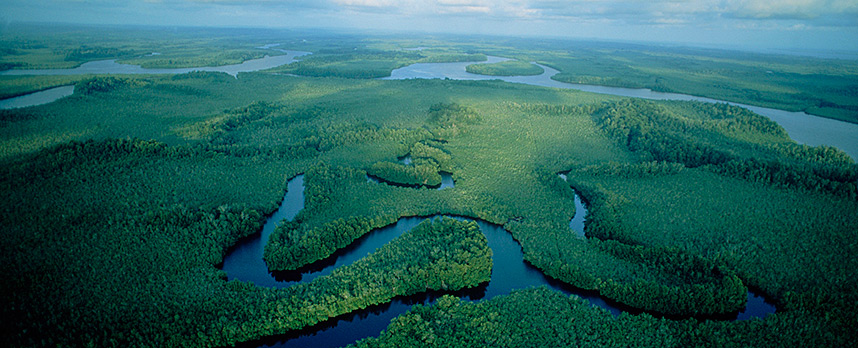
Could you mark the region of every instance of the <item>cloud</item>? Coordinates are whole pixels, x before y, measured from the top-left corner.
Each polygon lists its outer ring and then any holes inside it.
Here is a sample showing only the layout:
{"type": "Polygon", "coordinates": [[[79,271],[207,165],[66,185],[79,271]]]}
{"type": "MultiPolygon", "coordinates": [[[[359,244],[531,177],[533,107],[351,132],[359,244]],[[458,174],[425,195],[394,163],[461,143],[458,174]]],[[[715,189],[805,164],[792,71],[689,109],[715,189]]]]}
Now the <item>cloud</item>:
{"type": "Polygon", "coordinates": [[[437,9],[436,13],[463,14],[463,13],[484,14],[488,14],[492,12],[491,3],[483,1],[465,0],[437,0],[437,9]]]}
{"type": "Polygon", "coordinates": [[[780,0],[776,1],[754,0],[727,0],[725,3],[725,9],[728,14],[739,18],[772,19],[812,19],[827,15],[837,15],[847,13],[858,14],[858,2],[851,0],[780,0]]]}
{"type": "Polygon", "coordinates": [[[333,0],[334,4],[349,6],[370,7],[380,8],[385,7],[394,7],[397,3],[397,1],[391,0],[333,0]]]}
{"type": "MultiPolygon", "coordinates": [[[[824,26],[849,26],[858,27],[858,0],[30,0],[29,8],[58,6],[69,7],[73,6],[88,7],[92,11],[107,8],[125,7],[169,11],[196,9],[204,11],[208,8],[222,6],[241,8],[243,13],[257,12],[266,14],[279,13],[293,15],[300,14],[304,11],[324,11],[331,17],[365,13],[401,19],[425,20],[429,18],[460,17],[474,16],[473,19],[558,21],[580,23],[607,23],[637,25],[681,26],[694,24],[703,26],[721,24],[726,20],[743,21],[792,21],[789,25],[802,24],[807,27],[824,26]]],[[[2,0],[8,4],[24,4],[24,0],[2,0]]]]}
{"type": "Polygon", "coordinates": [[[75,21],[82,23],[111,24],[200,25],[290,27],[319,27],[460,32],[494,34],[532,35],[536,34],[623,38],[682,35],[689,41],[706,38],[691,33],[732,33],[753,31],[782,32],[786,35],[795,35],[803,31],[850,33],[858,32],[858,0],[0,0],[0,11],[3,17],[24,21],[58,22],[75,21]]]}

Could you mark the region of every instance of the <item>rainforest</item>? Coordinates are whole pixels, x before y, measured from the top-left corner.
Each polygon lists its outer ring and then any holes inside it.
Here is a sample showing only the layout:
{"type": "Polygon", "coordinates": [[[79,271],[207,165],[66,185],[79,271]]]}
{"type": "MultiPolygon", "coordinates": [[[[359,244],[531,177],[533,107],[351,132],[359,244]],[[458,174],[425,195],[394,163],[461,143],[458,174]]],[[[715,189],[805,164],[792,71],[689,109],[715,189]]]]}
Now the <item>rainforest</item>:
{"type": "Polygon", "coordinates": [[[2,342],[11,347],[214,347],[315,346],[388,347],[667,347],[850,346],[858,337],[858,163],[858,60],[559,39],[531,40],[495,36],[379,35],[310,30],[74,26],[17,23],[0,34],[0,254],[2,342]],[[621,91],[640,90],[668,95],[664,99],[628,97],[621,91]],[[788,121],[765,113],[789,112],[788,121]],[[346,341],[326,341],[326,331],[346,341]]]}

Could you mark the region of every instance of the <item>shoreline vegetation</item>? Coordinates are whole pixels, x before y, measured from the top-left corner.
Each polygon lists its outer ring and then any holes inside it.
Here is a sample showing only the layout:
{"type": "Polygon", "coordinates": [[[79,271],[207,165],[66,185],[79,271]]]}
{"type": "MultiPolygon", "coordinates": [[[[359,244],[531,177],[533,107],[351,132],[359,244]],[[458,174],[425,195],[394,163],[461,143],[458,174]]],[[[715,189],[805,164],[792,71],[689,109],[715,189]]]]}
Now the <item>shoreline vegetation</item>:
{"type": "MultiPolygon", "coordinates": [[[[802,111],[815,115],[858,124],[858,105],[854,82],[858,75],[858,60],[805,57],[683,47],[671,48],[629,44],[550,40],[538,42],[499,38],[493,43],[473,43],[460,37],[443,39],[394,39],[384,40],[347,35],[335,41],[323,33],[295,32],[285,41],[282,31],[261,29],[190,29],[176,32],[154,27],[146,30],[119,27],[112,33],[94,42],[75,27],[52,27],[47,25],[17,24],[10,31],[4,54],[0,58],[0,69],[70,68],[91,60],[118,59],[120,63],[138,64],[146,68],[182,68],[198,66],[221,66],[281,53],[277,49],[285,48],[317,52],[314,56],[269,71],[319,77],[376,78],[389,76],[391,70],[414,63],[485,61],[485,54],[507,56],[521,61],[482,65],[477,63],[469,67],[473,72],[499,76],[535,74],[537,67],[524,62],[534,61],[561,71],[553,79],[561,82],[631,88],[646,88],[659,92],[679,93],[790,111],[802,111]],[[280,42],[276,49],[266,48],[265,43],[280,42]],[[414,46],[421,50],[402,50],[414,46]]],[[[33,92],[47,87],[42,83],[28,91],[33,92]]],[[[7,96],[22,95],[23,90],[7,96]]]]}
{"type": "Polygon", "coordinates": [[[470,73],[492,76],[530,76],[544,74],[544,69],[534,64],[515,60],[510,60],[501,62],[488,64],[473,64],[466,66],[466,71],[470,73]]]}
{"type": "MultiPolygon", "coordinates": [[[[238,239],[258,232],[283,195],[288,179],[304,173],[305,208],[275,230],[264,250],[270,269],[294,269],[323,258],[376,227],[389,225],[404,216],[460,215],[502,226],[520,245],[525,261],[551,278],[644,312],[616,317],[546,288],[529,289],[471,304],[447,296],[430,305],[418,305],[357,346],[519,345],[528,342],[562,345],[697,346],[846,346],[856,340],[858,244],[858,164],[841,150],[796,144],[777,123],[738,107],[697,102],[651,101],[495,81],[368,79],[396,66],[423,60],[466,61],[497,54],[524,61],[555,62],[566,78],[630,76],[615,83],[644,83],[642,70],[692,89],[713,75],[785,105],[791,92],[772,90],[775,79],[755,80],[757,69],[791,75],[797,91],[822,98],[847,109],[853,101],[842,89],[856,80],[851,60],[825,69],[830,60],[760,56],[736,57],[706,50],[632,47],[629,53],[607,43],[580,50],[514,40],[469,42],[426,39],[362,38],[324,33],[239,29],[199,29],[150,40],[162,29],[122,28],[100,39],[86,38],[95,29],[33,26],[2,34],[3,63],[31,60],[39,64],[58,64],[67,50],[82,46],[145,51],[162,40],[177,40],[187,61],[210,59],[226,46],[252,48],[275,42],[282,48],[316,52],[300,62],[235,78],[223,73],[197,72],[175,75],[89,76],[79,79],[73,95],[42,106],[0,111],[0,221],[5,234],[0,246],[0,291],[10,304],[0,309],[2,340],[12,346],[230,346],[308,327],[400,295],[475,287],[490,278],[490,251],[474,223],[443,219],[422,225],[368,257],[305,286],[274,289],[228,279],[218,266],[238,239]],[[749,286],[773,301],[778,311],[762,319],[735,322],[697,319],[734,313],[744,306],[749,286]],[[588,205],[584,239],[570,230],[576,191],[588,205]],[[452,173],[456,185],[439,191],[400,186],[435,186],[440,173],[452,173]],[[709,76],[680,83],[670,65],[709,76]],[[401,185],[380,185],[366,180],[369,173],[401,185]],[[746,78],[735,78],[730,71],[744,65],[746,78]],[[292,76],[297,68],[313,72],[314,76],[292,76]],[[608,56],[604,66],[587,65],[608,56]]],[[[61,81],[52,77],[3,77],[0,83],[34,87],[61,81]]]]}

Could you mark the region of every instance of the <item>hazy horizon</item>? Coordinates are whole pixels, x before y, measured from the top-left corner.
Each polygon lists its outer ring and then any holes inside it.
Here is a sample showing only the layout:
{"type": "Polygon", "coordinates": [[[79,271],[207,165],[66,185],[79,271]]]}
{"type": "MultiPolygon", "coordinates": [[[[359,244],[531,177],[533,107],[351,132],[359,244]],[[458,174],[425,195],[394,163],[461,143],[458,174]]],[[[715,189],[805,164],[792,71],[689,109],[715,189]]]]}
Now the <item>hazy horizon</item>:
{"type": "Polygon", "coordinates": [[[73,24],[232,27],[297,29],[326,28],[346,30],[495,35],[525,37],[541,36],[555,38],[661,43],[720,48],[772,51],[858,51],[858,0],[791,0],[783,1],[749,0],[699,0],[687,1],[589,0],[577,1],[521,0],[488,1],[484,0],[411,0],[403,1],[381,0],[299,0],[293,1],[253,0],[8,0],[1,6],[3,24],[22,22],[47,22],[73,24]]]}

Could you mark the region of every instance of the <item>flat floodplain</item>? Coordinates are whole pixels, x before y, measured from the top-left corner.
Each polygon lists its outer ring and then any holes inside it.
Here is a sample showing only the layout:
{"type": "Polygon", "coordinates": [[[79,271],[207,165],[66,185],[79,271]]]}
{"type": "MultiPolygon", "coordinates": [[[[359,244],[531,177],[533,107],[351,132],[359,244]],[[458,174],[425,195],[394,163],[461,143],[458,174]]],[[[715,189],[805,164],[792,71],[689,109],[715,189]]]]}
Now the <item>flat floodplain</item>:
{"type": "MultiPolygon", "coordinates": [[[[295,51],[312,52],[289,64],[234,74],[212,71],[155,74],[97,74],[74,77],[4,76],[0,82],[21,94],[74,83],[74,93],[46,104],[0,111],[0,201],[2,292],[11,304],[3,308],[4,340],[14,346],[80,345],[228,346],[244,344],[322,345],[311,337],[361,317],[379,319],[373,330],[324,344],[368,346],[482,346],[490,343],[548,345],[700,346],[710,344],[733,346],[784,345],[843,346],[854,339],[858,200],[858,167],[850,155],[834,147],[796,143],[787,128],[746,108],[724,103],[649,100],[505,81],[491,75],[470,79],[397,78],[402,71],[432,64],[456,64],[456,75],[472,64],[497,64],[500,56],[558,72],[548,80],[651,89],[641,73],[667,64],[682,72],[680,61],[771,70],[816,69],[832,61],[763,56],[724,58],[719,53],[634,47],[626,51],[533,47],[524,41],[421,38],[362,38],[324,33],[294,33],[272,30],[165,33],[162,39],[145,39],[125,28],[102,38],[36,34],[29,39],[67,42],[53,51],[4,42],[17,52],[2,59],[17,70],[71,68],[106,59],[160,69],[225,66],[295,51]],[[306,281],[276,285],[277,278],[324,267],[377,231],[403,224],[400,235],[306,281]],[[255,278],[241,278],[231,258],[257,236],[253,258],[255,278]],[[641,58],[624,77],[583,64],[611,57],[609,64],[641,58]],[[505,274],[500,268],[519,268],[527,284],[495,293],[493,288],[505,274]],[[281,201],[300,190],[303,203],[287,215],[276,215],[281,201]],[[571,228],[577,203],[588,210],[580,230],[571,228]],[[745,307],[750,298],[765,310],[753,317],[745,307]],[[498,239],[514,253],[501,253],[498,239]]],[[[762,104],[753,95],[739,98],[664,78],[669,91],[771,107],[785,106],[831,117],[791,100],[762,104]]],[[[795,87],[811,92],[825,85],[854,82],[851,61],[843,61],[841,73],[800,80],[795,87]]],[[[737,84],[769,94],[768,80],[733,77],[737,84]]],[[[849,121],[848,97],[824,104],[849,121]]],[[[491,67],[519,71],[523,64],[491,67]]]]}

